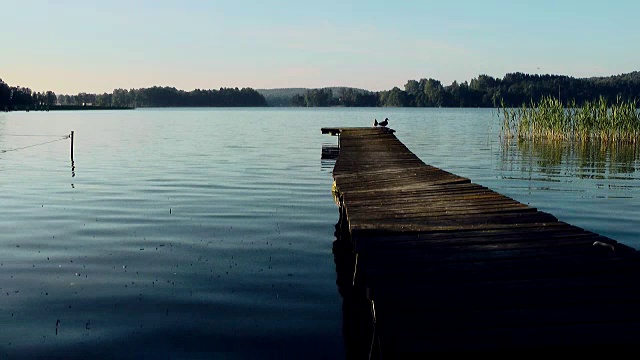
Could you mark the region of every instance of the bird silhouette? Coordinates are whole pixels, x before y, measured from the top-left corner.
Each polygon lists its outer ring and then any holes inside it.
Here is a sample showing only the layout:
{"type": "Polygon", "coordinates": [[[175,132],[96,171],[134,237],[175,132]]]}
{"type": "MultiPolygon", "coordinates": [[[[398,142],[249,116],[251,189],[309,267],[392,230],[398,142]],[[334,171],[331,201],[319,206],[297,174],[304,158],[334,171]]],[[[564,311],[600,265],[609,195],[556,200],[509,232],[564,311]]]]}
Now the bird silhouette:
{"type": "Polygon", "coordinates": [[[388,125],[388,118],[385,118],[385,120],[378,123],[380,126],[385,127],[388,125]]]}
{"type": "Polygon", "coordinates": [[[374,121],[373,126],[376,127],[377,127],[379,123],[378,123],[377,119],[374,119],[374,121]]]}

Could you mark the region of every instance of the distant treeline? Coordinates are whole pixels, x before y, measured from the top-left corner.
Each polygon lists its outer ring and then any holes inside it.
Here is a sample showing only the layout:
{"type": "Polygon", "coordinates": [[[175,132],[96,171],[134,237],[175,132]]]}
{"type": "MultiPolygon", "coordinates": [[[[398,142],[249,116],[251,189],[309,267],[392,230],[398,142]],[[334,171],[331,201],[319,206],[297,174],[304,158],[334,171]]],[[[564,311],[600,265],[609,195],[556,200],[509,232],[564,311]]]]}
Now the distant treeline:
{"type": "Polygon", "coordinates": [[[265,98],[258,92],[250,88],[221,88],[217,90],[203,90],[197,89],[189,92],[170,87],[156,87],[136,89],[116,89],[111,93],[96,94],[86,93],[80,93],[76,95],[56,95],[53,91],[35,92],[28,88],[17,86],[9,86],[0,79],[0,110],[43,110],[63,106],[76,106],[110,108],[161,107],[240,107],[267,106],[265,98]]]}
{"type": "Polygon", "coordinates": [[[455,82],[448,86],[443,86],[439,80],[431,79],[409,80],[404,86],[404,90],[396,87],[390,90],[377,92],[348,88],[336,88],[308,89],[292,96],[290,100],[290,106],[342,106],[349,107],[372,106],[407,107],[498,107],[504,100],[504,105],[512,107],[539,102],[544,96],[553,96],[560,99],[562,103],[566,105],[574,102],[578,105],[604,97],[607,101],[614,101],[618,98],[627,101],[634,101],[640,98],[640,72],[636,72],[608,77],[579,78],[557,75],[532,75],[520,73],[508,73],[501,79],[482,74],[468,82],[459,83],[455,82]]]}
{"type": "MultiPolygon", "coordinates": [[[[344,93],[347,96],[358,94],[372,94],[372,92],[368,90],[348,87],[328,87],[321,89],[297,88],[256,89],[258,92],[264,96],[267,102],[268,106],[275,107],[303,106],[307,106],[307,104],[301,102],[300,97],[304,100],[306,94],[311,104],[313,104],[316,100],[312,99],[316,96],[319,95],[318,90],[323,90],[323,93],[327,93],[330,89],[332,98],[345,97],[340,95],[344,93]],[[295,102],[291,102],[293,98],[295,102]]],[[[331,100],[328,105],[321,105],[324,106],[335,106],[340,105],[335,100],[331,100]]],[[[363,104],[354,106],[377,106],[365,103],[364,103],[363,104]]],[[[321,98],[326,95],[321,95],[320,98],[321,98]]],[[[312,106],[318,106],[318,105],[309,105],[312,106]]]]}
{"type": "Polygon", "coordinates": [[[204,90],[198,89],[191,91],[179,90],[173,87],[156,87],[133,89],[115,89],[112,93],[94,94],[63,95],[58,97],[59,104],[63,105],[68,104],[91,103],[101,106],[128,107],[249,107],[268,106],[263,96],[253,89],[249,88],[221,88],[217,90],[204,90]]]}
{"type": "Polygon", "coordinates": [[[323,107],[327,106],[366,107],[496,107],[502,105],[512,107],[539,102],[544,96],[555,96],[565,105],[574,103],[579,105],[602,97],[611,102],[619,98],[625,101],[636,101],[640,96],[640,71],[608,77],[576,78],[558,75],[532,75],[521,73],[508,73],[501,79],[482,74],[468,82],[454,83],[444,87],[440,81],[433,79],[408,80],[403,89],[396,87],[390,90],[376,92],[348,87],[331,87],[319,89],[292,88],[284,89],[221,88],[217,90],[201,90],[185,91],[170,87],[157,87],[134,89],[116,89],[111,93],[96,94],[82,93],[75,95],[56,95],[53,91],[35,92],[28,88],[7,85],[0,78],[0,110],[45,109],[60,105],[114,107],[218,107],[273,106],[323,107]]]}
{"type": "Polygon", "coordinates": [[[31,89],[18,86],[10,86],[0,79],[0,111],[19,110],[37,109],[50,107],[55,105],[57,101],[57,98],[55,93],[51,91],[42,92],[33,92],[31,89]]]}

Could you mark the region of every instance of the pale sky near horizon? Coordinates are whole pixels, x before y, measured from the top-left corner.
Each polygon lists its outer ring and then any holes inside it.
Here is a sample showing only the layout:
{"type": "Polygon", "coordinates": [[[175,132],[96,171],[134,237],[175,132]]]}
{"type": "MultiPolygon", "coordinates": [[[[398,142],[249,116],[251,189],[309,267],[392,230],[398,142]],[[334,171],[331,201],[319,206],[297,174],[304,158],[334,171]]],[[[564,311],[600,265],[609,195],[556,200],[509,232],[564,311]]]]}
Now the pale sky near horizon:
{"type": "Polygon", "coordinates": [[[4,35],[0,47],[0,78],[9,84],[29,87],[35,91],[52,90],[59,94],[96,93],[110,92],[115,88],[170,86],[185,90],[236,87],[268,88],[348,86],[373,90],[388,90],[395,86],[402,88],[408,79],[435,78],[447,86],[453,81],[469,81],[480,74],[502,77],[510,72],[568,75],[578,77],[606,76],[640,70],[639,26],[640,1],[545,0],[531,1],[506,0],[392,1],[284,1],[129,0],[93,1],[0,0],[0,16],[4,35]]]}

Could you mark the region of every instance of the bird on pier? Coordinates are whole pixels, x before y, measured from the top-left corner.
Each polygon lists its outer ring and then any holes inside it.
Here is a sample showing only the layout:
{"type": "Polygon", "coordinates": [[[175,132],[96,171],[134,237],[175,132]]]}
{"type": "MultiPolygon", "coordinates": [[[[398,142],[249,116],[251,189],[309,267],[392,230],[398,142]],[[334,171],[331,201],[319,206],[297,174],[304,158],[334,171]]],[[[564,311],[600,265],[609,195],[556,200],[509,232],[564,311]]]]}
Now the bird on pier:
{"type": "Polygon", "coordinates": [[[378,119],[374,119],[374,121],[373,126],[376,127],[379,125],[379,124],[377,120],[378,119]]]}
{"type": "Polygon", "coordinates": [[[385,118],[385,120],[378,123],[380,126],[385,127],[388,125],[388,118],[385,118]]]}

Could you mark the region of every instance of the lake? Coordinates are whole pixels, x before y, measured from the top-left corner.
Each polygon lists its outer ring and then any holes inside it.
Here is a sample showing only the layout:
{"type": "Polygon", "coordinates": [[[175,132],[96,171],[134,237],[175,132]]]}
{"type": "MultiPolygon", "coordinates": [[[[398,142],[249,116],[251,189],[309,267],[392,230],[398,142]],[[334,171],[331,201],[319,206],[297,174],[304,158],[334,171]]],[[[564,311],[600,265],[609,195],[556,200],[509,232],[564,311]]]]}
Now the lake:
{"type": "Polygon", "coordinates": [[[0,356],[15,358],[48,357],[71,358],[345,358],[342,330],[342,301],[336,285],[336,272],[332,244],[339,215],[331,194],[333,161],[320,159],[322,150],[336,144],[336,138],[321,134],[320,127],[370,126],[374,119],[388,118],[399,139],[427,163],[465,177],[575,225],[595,231],[640,250],[640,181],[638,148],[547,144],[505,143],[499,138],[500,120],[492,109],[310,108],[243,109],[140,109],[132,111],[93,111],[0,113],[0,356]],[[73,130],[75,134],[73,163],[70,157],[70,141],[62,138],[73,130]]]}

